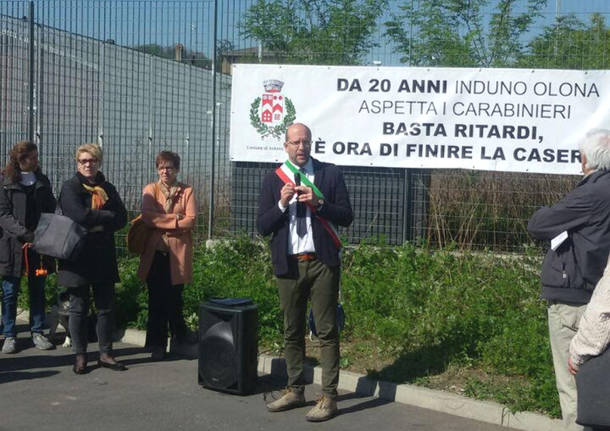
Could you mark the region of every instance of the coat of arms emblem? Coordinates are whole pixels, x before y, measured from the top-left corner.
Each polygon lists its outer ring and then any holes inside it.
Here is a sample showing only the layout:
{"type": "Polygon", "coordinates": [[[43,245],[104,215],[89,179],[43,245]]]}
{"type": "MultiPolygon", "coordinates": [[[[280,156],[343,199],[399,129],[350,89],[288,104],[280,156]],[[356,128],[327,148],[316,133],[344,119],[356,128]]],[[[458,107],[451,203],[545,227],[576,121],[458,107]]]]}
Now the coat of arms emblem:
{"type": "Polygon", "coordinates": [[[264,93],[252,102],[250,110],[250,120],[251,124],[263,138],[270,136],[275,138],[279,138],[285,133],[287,126],[291,124],[296,118],[294,106],[290,99],[281,94],[284,82],[276,79],[263,80],[264,93]]]}

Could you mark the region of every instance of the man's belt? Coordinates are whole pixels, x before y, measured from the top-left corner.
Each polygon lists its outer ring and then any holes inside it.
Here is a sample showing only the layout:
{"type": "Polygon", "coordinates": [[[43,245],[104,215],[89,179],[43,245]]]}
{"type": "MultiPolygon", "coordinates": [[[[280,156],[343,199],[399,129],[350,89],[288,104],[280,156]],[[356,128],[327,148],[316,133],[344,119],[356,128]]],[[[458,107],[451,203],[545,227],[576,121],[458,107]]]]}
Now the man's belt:
{"type": "Polygon", "coordinates": [[[301,253],[297,254],[294,254],[290,256],[294,258],[300,262],[308,261],[312,261],[317,259],[317,257],[316,253],[301,253]]]}

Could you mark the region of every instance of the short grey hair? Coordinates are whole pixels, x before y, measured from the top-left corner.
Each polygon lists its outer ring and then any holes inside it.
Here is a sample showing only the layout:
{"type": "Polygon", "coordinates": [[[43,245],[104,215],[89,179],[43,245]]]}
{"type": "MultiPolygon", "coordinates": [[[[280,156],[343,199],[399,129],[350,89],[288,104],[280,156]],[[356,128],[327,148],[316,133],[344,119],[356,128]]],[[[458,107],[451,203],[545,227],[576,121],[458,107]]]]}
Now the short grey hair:
{"type": "Polygon", "coordinates": [[[585,168],[593,170],[610,170],[610,130],[606,129],[592,129],[587,133],[585,137],[580,143],[579,147],[580,153],[586,155],[586,164],[585,168]]]}

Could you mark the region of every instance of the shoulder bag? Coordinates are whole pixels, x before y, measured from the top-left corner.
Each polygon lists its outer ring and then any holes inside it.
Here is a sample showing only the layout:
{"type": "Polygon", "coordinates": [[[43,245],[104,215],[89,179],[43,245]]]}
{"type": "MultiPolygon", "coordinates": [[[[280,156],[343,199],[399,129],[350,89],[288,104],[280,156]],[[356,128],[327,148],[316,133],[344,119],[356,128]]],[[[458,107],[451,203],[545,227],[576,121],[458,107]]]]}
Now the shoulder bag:
{"type": "MultiPolygon", "coordinates": [[[[155,229],[146,225],[141,214],[130,221],[130,225],[126,239],[128,252],[138,255],[142,255],[146,249],[147,240],[155,229]]],[[[155,200],[158,190],[157,185],[155,182],[154,186],[155,200]]]]}
{"type": "Polygon", "coordinates": [[[127,239],[126,237],[128,251],[137,255],[142,255],[146,248],[147,241],[154,229],[146,225],[140,214],[130,222],[130,227],[127,234],[127,239]]]}
{"type": "Polygon", "coordinates": [[[608,407],[608,401],[610,398],[610,385],[606,384],[610,373],[610,349],[606,349],[601,355],[592,358],[582,364],[579,369],[575,377],[576,381],[578,397],[577,398],[577,423],[585,426],[596,427],[610,427],[610,410],[608,407]]]}
{"type": "Polygon", "coordinates": [[[35,238],[33,244],[33,249],[39,254],[53,257],[64,260],[75,260],[80,253],[84,244],[84,238],[87,233],[87,229],[66,216],[53,213],[42,213],[39,221],[34,233],[35,238]]]}

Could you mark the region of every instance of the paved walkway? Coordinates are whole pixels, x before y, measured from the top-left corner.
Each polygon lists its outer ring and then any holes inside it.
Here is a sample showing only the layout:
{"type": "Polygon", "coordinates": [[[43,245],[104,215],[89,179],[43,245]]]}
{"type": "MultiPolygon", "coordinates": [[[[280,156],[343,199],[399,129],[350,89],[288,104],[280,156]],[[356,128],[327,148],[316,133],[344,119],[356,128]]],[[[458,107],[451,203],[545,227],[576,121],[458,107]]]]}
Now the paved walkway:
{"type": "Polygon", "coordinates": [[[139,430],[288,430],[292,431],[316,429],[351,431],[410,430],[477,431],[507,430],[507,428],[370,397],[347,393],[341,394],[339,401],[340,415],[333,420],[320,424],[310,424],[303,418],[313,402],[318,387],[309,387],[306,395],[310,406],[283,413],[268,413],[265,409],[265,394],[280,387],[281,383],[270,376],[261,377],[255,394],[244,396],[231,395],[205,389],[197,384],[198,361],[173,355],[163,362],[152,362],[142,348],[122,343],[115,344],[115,353],[130,369],[124,372],[115,372],[97,367],[97,344],[90,345],[90,373],[78,377],[72,371],[73,356],[69,350],[59,346],[53,351],[43,352],[34,348],[26,334],[20,334],[19,344],[21,351],[15,355],[0,355],[0,431],[38,430],[67,431],[71,430],[102,431],[139,430]]]}

